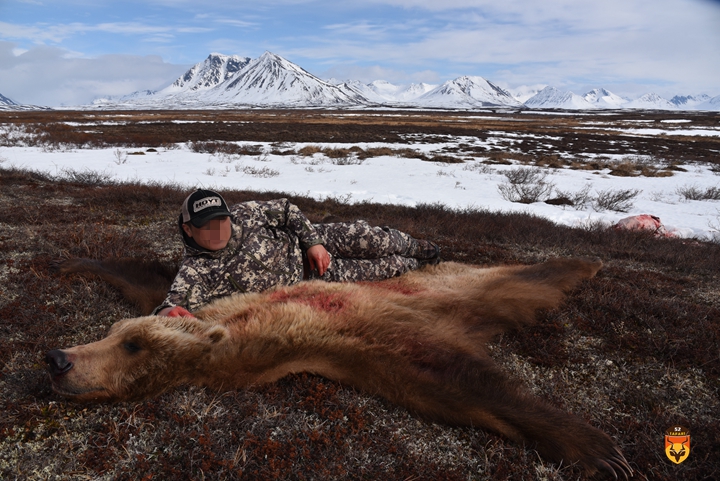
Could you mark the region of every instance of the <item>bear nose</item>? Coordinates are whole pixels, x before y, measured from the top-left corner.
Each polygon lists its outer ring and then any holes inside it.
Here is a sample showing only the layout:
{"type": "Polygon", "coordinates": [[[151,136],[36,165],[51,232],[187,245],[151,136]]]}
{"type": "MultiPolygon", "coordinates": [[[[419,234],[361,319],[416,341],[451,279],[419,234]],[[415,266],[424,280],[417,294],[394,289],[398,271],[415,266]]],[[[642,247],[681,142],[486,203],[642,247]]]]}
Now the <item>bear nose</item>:
{"type": "Polygon", "coordinates": [[[50,373],[54,376],[60,375],[65,373],[72,369],[73,365],[72,363],[68,361],[67,357],[63,351],[59,350],[52,350],[46,354],[45,359],[49,369],[50,373]]]}

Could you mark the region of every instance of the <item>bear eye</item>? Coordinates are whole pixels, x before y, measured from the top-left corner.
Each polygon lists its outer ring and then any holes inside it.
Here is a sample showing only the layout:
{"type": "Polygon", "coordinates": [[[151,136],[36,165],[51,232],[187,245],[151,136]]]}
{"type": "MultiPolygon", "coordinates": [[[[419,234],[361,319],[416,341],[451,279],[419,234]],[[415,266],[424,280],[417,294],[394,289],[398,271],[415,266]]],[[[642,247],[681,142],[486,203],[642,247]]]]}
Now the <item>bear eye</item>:
{"type": "Polygon", "coordinates": [[[141,347],[137,344],[133,342],[129,341],[124,343],[123,344],[123,348],[127,351],[132,354],[134,354],[141,350],[141,347]]]}

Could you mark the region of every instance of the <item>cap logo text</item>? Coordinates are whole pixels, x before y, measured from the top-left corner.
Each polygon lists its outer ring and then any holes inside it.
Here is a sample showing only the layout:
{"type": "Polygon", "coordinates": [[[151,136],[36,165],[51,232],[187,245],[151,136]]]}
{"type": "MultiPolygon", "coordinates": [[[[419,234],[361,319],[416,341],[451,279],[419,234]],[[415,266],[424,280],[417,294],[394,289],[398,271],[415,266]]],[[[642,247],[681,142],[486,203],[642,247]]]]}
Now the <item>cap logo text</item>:
{"type": "Polygon", "coordinates": [[[208,197],[199,200],[193,203],[193,211],[196,213],[206,208],[213,207],[222,207],[222,200],[218,197],[208,197]]]}

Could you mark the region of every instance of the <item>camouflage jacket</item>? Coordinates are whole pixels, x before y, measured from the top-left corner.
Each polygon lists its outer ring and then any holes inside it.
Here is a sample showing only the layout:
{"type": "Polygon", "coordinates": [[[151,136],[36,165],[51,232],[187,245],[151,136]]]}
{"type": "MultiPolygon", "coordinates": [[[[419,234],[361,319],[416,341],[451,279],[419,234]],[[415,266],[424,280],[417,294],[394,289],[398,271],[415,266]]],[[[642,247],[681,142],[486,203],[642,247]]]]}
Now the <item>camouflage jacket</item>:
{"type": "Polygon", "coordinates": [[[291,285],[303,279],[303,250],[324,242],[310,222],[298,208],[285,198],[271,201],[251,201],[235,205],[230,210],[232,214],[232,235],[226,247],[218,251],[208,251],[195,248],[185,243],[185,256],[164,303],[155,309],[155,313],[166,307],[180,306],[193,311],[214,300],[238,292],[260,292],[277,285],[291,285]]]}

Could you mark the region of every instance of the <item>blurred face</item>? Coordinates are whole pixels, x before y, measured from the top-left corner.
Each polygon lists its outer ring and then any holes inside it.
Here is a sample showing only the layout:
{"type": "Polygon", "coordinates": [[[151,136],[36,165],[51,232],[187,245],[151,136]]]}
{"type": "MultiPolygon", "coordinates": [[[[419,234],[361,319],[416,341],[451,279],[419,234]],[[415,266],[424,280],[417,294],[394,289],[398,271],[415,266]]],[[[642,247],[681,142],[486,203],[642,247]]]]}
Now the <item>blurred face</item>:
{"type": "Polygon", "coordinates": [[[211,251],[215,251],[225,248],[231,236],[231,222],[229,216],[222,216],[209,221],[201,227],[196,227],[191,224],[182,224],[183,229],[188,236],[192,238],[202,247],[211,251]]]}

